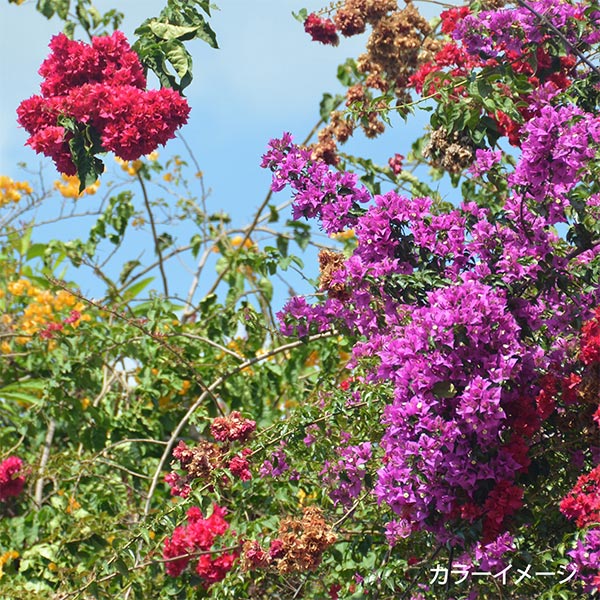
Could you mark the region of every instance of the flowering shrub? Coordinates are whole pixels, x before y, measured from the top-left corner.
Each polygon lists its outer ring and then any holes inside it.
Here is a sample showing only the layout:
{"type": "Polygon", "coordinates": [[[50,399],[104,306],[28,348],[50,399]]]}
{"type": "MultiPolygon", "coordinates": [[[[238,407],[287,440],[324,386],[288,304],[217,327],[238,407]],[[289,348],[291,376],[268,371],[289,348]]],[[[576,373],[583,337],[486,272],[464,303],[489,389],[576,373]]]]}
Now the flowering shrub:
{"type": "MultiPolygon", "coordinates": [[[[270,141],[260,164],[271,173],[271,189],[248,227],[235,228],[221,211],[212,213],[197,160],[175,157],[162,161],[153,151],[187,121],[189,108],[178,92],[191,80],[191,63],[184,44],[197,36],[216,46],[214,34],[198,10],[210,16],[208,2],[169,1],[159,17],[144,21],[131,48],[122,34],[93,35],[117,22],[78,3],[77,19],[91,37],[89,45],[58,34],[41,69],[41,93],[21,103],[17,114],[33,148],[51,157],[64,175],[52,190],[38,192],[26,183],[0,179],[0,308],[0,449],[0,586],[7,597],[332,598],[569,598],[599,594],[600,256],[599,8],[590,1],[488,1],[446,8],[430,23],[412,1],[346,0],[299,18],[311,40],[331,46],[365,33],[366,52],[337,71],[346,94],[324,96],[314,139],[298,145],[290,132],[270,141]],[[381,135],[398,114],[406,120],[422,104],[430,113],[429,127],[412,146],[400,146],[396,135],[382,166],[339,150],[360,129],[367,139],[381,135]],[[79,238],[43,241],[34,213],[52,197],[60,203],[57,215],[95,220],[79,238]],[[290,267],[305,270],[315,285],[277,310],[274,285],[290,267]],[[92,297],[77,287],[73,268],[90,270],[97,284],[92,297]],[[169,268],[174,257],[194,273],[187,291],[169,268]],[[290,221],[271,201],[271,193],[291,194],[290,221]],[[103,176],[97,155],[110,150],[117,156],[113,171],[103,176]],[[146,69],[157,71],[163,90],[146,91],[146,69]],[[304,263],[290,252],[293,245],[308,249],[304,263]],[[154,250],[139,256],[140,243],[154,250]]],[[[58,3],[38,4],[62,18],[58,3]]]]}

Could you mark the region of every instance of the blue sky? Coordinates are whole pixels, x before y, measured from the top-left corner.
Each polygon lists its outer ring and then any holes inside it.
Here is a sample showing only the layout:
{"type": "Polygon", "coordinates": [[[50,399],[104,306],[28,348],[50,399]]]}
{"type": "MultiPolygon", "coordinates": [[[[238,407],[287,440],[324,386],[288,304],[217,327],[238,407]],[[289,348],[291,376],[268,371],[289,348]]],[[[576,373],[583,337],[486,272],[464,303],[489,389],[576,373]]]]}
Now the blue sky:
{"type": "MultiPolygon", "coordinates": [[[[194,59],[194,80],[186,92],[192,111],[190,122],[183,130],[183,134],[194,151],[205,177],[205,184],[211,191],[209,207],[229,211],[238,225],[246,224],[268,189],[270,176],[258,166],[269,139],[289,130],[298,139],[302,139],[318,119],[318,105],[323,92],[342,91],[335,77],[337,66],[351,56],[356,57],[364,47],[365,37],[344,39],[337,48],[313,43],[290,13],[304,7],[311,11],[322,7],[326,2],[299,0],[231,0],[221,2],[210,22],[217,35],[220,49],[216,50],[201,42],[192,42],[189,47],[194,59]]],[[[50,160],[37,155],[24,145],[27,135],[16,125],[15,110],[21,100],[39,92],[40,78],[36,70],[47,55],[50,38],[61,29],[58,19],[48,21],[36,11],[34,0],[20,6],[1,4],[0,13],[3,34],[0,38],[0,77],[3,83],[0,98],[0,173],[24,179],[16,164],[22,160],[34,169],[43,163],[46,179],[50,182],[56,178],[56,172],[50,160]]],[[[352,153],[367,155],[383,165],[396,151],[404,154],[427,120],[424,114],[415,124],[407,126],[400,120],[377,141],[356,140],[346,149],[352,153]]],[[[121,3],[99,0],[95,4],[104,11],[118,3],[126,16],[122,29],[133,40],[133,31],[146,17],[157,15],[165,3],[161,0],[131,0],[121,3]]],[[[161,157],[184,152],[179,141],[174,140],[161,150],[161,157]]],[[[57,229],[54,236],[70,237],[71,231],[57,229]]],[[[281,193],[278,202],[287,198],[281,193]]]]}

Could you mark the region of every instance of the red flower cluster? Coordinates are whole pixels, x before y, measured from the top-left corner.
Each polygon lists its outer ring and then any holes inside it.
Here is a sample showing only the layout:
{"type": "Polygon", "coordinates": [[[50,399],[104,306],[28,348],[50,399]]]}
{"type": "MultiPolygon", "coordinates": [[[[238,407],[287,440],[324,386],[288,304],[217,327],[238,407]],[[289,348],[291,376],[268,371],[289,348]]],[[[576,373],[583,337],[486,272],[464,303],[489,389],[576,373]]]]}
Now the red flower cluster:
{"type": "Polygon", "coordinates": [[[76,173],[68,143],[72,135],[59,124],[60,118],[73,118],[78,123],[91,126],[98,136],[105,151],[111,151],[124,160],[134,160],[153,151],[159,145],[174,137],[174,131],[187,122],[190,109],[185,99],[172,89],[145,90],[146,80],[138,56],[130,47],[123,33],[117,31],[111,36],[93,38],[91,45],[71,40],[64,33],[53,37],[50,44],[51,54],[43,63],[39,71],[44,80],[41,86],[41,96],[34,96],[22,102],[17,110],[19,124],[31,135],[26,143],[36,151],[52,158],[60,172],[71,175],[76,173]]]}
{"type": "Polygon", "coordinates": [[[63,323],[55,322],[51,322],[47,323],[45,328],[40,331],[39,334],[42,339],[53,339],[54,335],[54,332],[61,331],[65,328],[63,324],[72,325],[78,322],[81,317],[81,313],[76,310],[72,310],[67,318],[64,319],[63,323]]]}
{"type": "Polygon", "coordinates": [[[400,174],[403,168],[403,163],[405,156],[398,153],[394,153],[396,154],[388,160],[388,164],[394,174],[396,175],[400,174]]]}
{"type": "Polygon", "coordinates": [[[41,330],[39,334],[42,339],[52,339],[54,332],[63,330],[63,324],[56,322],[49,322],[43,330],[41,330]]]}
{"type": "Polygon", "coordinates": [[[256,426],[255,421],[248,419],[244,419],[238,411],[233,411],[226,417],[215,418],[211,426],[211,434],[217,440],[221,442],[230,441],[238,441],[242,442],[246,441],[255,430],[256,426]]]}
{"type": "MultiPolygon", "coordinates": [[[[232,411],[228,416],[215,418],[210,429],[213,436],[221,445],[203,440],[195,447],[188,447],[182,440],[173,451],[173,456],[180,464],[181,469],[186,472],[182,475],[173,471],[165,476],[165,482],[171,487],[171,495],[176,496],[187,497],[191,491],[190,483],[195,479],[207,480],[215,469],[219,469],[226,466],[234,476],[246,482],[252,478],[248,456],[252,451],[248,448],[244,448],[241,453],[227,460],[227,456],[230,449],[229,443],[238,441],[243,443],[247,441],[256,428],[255,421],[243,418],[240,412],[232,411]]],[[[225,476],[224,481],[229,481],[225,476]]]]}
{"type": "Polygon", "coordinates": [[[176,527],[171,537],[165,540],[163,552],[163,557],[166,561],[166,570],[168,574],[174,577],[180,576],[188,566],[192,555],[199,554],[195,571],[202,579],[206,587],[223,579],[231,568],[237,557],[236,553],[217,552],[218,556],[213,559],[211,549],[216,537],[223,535],[228,530],[229,524],[224,520],[225,509],[214,504],[212,513],[210,517],[204,518],[201,511],[198,507],[191,507],[187,513],[187,525],[176,527]]]}
{"type": "Polygon", "coordinates": [[[582,335],[580,355],[583,363],[587,366],[596,363],[600,363],[600,307],[597,307],[595,311],[595,317],[585,323],[582,328],[582,335]]]}
{"type": "Polygon", "coordinates": [[[575,519],[578,527],[583,528],[590,524],[600,522],[600,464],[588,474],[580,476],[572,490],[564,497],[560,504],[560,510],[567,517],[571,519],[575,519]]]}
{"type": "Polygon", "coordinates": [[[559,389],[558,386],[560,382],[554,375],[548,373],[541,378],[540,385],[541,389],[536,398],[536,402],[538,414],[542,420],[546,420],[554,411],[556,407],[556,403],[555,399],[559,389]]]}
{"type": "Polygon", "coordinates": [[[10,497],[18,496],[22,491],[25,484],[25,478],[22,474],[23,462],[19,457],[11,456],[0,463],[0,501],[4,501],[10,497]]]}
{"type": "Polygon", "coordinates": [[[337,46],[339,42],[339,38],[337,34],[335,24],[329,19],[324,19],[318,16],[314,13],[310,13],[304,23],[305,32],[309,34],[313,41],[317,41],[329,45],[337,46]]]}
{"type": "Polygon", "coordinates": [[[490,493],[484,504],[483,539],[484,543],[494,540],[502,531],[506,530],[506,519],[517,512],[523,506],[523,489],[515,485],[508,481],[500,481],[490,493]]]}
{"type": "Polygon", "coordinates": [[[234,456],[229,462],[228,467],[232,474],[237,477],[242,481],[249,481],[252,477],[249,461],[246,456],[252,452],[250,448],[243,448],[241,455],[234,456]]]}
{"type": "Polygon", "coordinates": [[[451,35],[455,29],[458,22],[466,17],[470,12],[470,8],[467,6],[456,7],[440,12],[441,24],[441,29],[444,34],[451,35]]]}

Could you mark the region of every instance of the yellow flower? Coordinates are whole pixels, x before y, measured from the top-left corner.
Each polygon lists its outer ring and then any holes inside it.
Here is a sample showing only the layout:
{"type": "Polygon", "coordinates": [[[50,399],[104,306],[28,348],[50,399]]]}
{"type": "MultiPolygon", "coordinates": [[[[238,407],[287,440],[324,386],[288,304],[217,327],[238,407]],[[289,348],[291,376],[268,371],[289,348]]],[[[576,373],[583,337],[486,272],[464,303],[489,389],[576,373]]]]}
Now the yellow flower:
{"type": "Polygon", "coordinates": [[[7,341],[3,341],[0,345],[0,353],[5,354],[10,354],[12,350],[10,345],[7,341]]]}
{"type": "Polygon", "coordinates": [[[118,157],[115,157],[116,162],[120,165],[122,169],[130,175],[135,176],[143,166],[143,162],[139,159],[134,161],[129,162],[122,159],[118,157]]]}
{"type": "Polygon", "coordinates": [[[255,246],[254,242],[249,238],[247,238],[244,242],[244,236],[238,235],[235,236],[231,238],[231,242],[232,246],[237,248],[238,247],[242,246],[242,241],[243,243],[243,247],[246,248],[251,248],[255,246]]]}
{"type": "Polygon", "coordinates": [[[16,551],[8,551],[0,555],[0,580],[3,575],[3,567],[6,563],[19,557],[19,553],[16,551]]]}
{"type": "Polygon", "coordinates": [[[337,233],[331,235],[332,238],[338,240],[343,241],[351,239],[355,237],[355,231],[352,229],[349,230],[337,233]]]}
{"type": "Polygon", "coordinates": [[[59,290],[56,295],[52,300],[54,310],[59,311],[65,308],[70,308],[74,306],[76,302],[76,297],[68,291],[64,290],[59,290]]]}
{"type": "Polygon", "coordinates": [[[170,393],[169,395],[161,397],[158,402],[158,405],[161,411],[164,411],[169,410],[175,407],[176,405],[173,401],[172,395],[170,393]]]}
{"type": "Polygon", "coordinates": [[[185,395],[188,391],[191,386],[191,382],[188,380],[184,380],[181,387],[178,392],[179,395],[185,395]]]}
{"type": "Polygon", "coordinates": [[[300,489],[299,489],[297,493],[297,496],[299,501],[299,505],[304,505],[311,501],[315,499],[317,495],[316,492],[312,492],[308,495],[304,490],[300,489]]]}
{"type": "Polygon", "coordinates": [[[22,193],[31,194],[32,190],[30,186],[27,182],[17,182],[5,175],[0,175],[0,207],[12,202],[17,202],[22,198],[22,193]]]}
{"type": "Polygon", "coordinates": [[[7,288],[10,293],[15,296],[21,296],[27,293],[31,287],[31,283],[27,280],[23,279],[18,279],[20,280],[9,282],[7,288]]]}
{"type": "Polygon", "coordinates": [[[155,161],[158,160],[159,154],[159,152],[158,151],[154,151],[152,152],[146,156],[147,159],[151,161],[155,161]]]}
{"type": "Polygon", "coordinates": [[[76,500],[74,496],[70,496],[69,498],[68,505],[65,510],[66,513],[69,514],[76,510],[77,510],[81,507],[80,503],[76,500]]]}
{"type": "Polygon", "coordinates": [[[168,172],[163,175],[163,180],[167,182],[171,182],[173,179],[173,174],[170,172],[168,172]]]}
{"type": "Polygon", "coordinates": [[[309,366],[314,366],[318,363],[319,357],[319,355],[317,351],[312,351],[308,356],[305,362],[305,365],[311,367],[309,366]]]}
{"type": "Polygon", "coordinates": [[[80,180],[76,175],[70,176],[63,174],[61,176],[62,181],[54,181],[54,187],[63,197],[77,199],[87,194],[91,195],[95,194],[100,184],[99,180],[87,187],[79,194],[80,180]]]}

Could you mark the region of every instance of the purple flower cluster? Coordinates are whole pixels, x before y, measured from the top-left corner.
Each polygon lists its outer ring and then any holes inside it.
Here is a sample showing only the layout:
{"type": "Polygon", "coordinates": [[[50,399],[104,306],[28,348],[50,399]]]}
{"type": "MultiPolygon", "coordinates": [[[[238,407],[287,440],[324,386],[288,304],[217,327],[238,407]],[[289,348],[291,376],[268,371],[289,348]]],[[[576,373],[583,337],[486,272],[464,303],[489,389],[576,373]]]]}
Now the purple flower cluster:
{"type": "Polygon", "coordinates": [[[279,140],[271,140],[269,151],[263,156],[261,167],[273,170],[272,191],[281,191],[288,183],[294,192],[293,218],[297,220],[303,217],[320,219],[325,230],[329,234],[338,233],[353,225],[355,220],[349,213],[360,204],[371,200],[368,191],[362,186],[358,186],[358,177],[354,174],[331,171],[325,163],[311,160],[311,152],[293,145],[291,135],[287,133],[279,140]]]}
{"type": "Polygon", "coordinates": [[[284,450],[285,446],[285,442],[282,442],[277,450],[273,451],[269,459],[265,459],[259,470],[259,475],[263,478],[270,477],[277,478],[285,472],[289,470],[289,465],[287,462],[287,458],[284,450]]]}
{"type": "MultiPolygon", "coordinates": [[[[490,564],[510,548],[510,521],[523,504],[519,476],[529,467],[528,449],[540,424],[534,400],[539,390],[536,377],[551,365],[564,363],[579,318],[587,318],[600,299],[599,289],[571,299],[564,290],[564,283],[573,280],[568,257],[556,250],[564,243],[552,227],[557,214],[538,209],[548,194],[568,193],[576,185],[581,167],[592,158],[592,147],[600,138],[596,121],[577,108],[552,108],[548,102],[527,125],[528,136],[499,219],[497,214],[470,201],[441,214],[430,198],[407,198],[392,191],[372,198],[356,186],[356,176],[330,170],[324,163],[311,160],[309,153],[294,146],[289,135],[274,141],[262,164],[273,171],[273,190],[289,185],[295,193],[295,215],[318,220],[329,233],[352,226],[358,243],[351,255],[335,267],[335,292],[312,306],[303,298],[291,299],[280,314],[284,334],[306,335],[334,326],[355,338],[351,366],[369,363],[369,380],[393,385],[393,396],[383,412],[384,435],[380,443],[384,453],[374,489],[375,496],[396,514],[385,531],[390,544],[419,530],[433,531],[439,541],[465,547],[478,542],[476,559],[490,564]],[[562,287],[550,278],[544,288],[538,283],[549,271],[562,276],[562,287]],[[472,538],[466,539],[461,523],[469,525],[472,538]],[[528,196],[520,189],[528,182],[528,196]]],[[[362,489],[367,446],[360,444],[339,449],[340,461],[325,468],[330,479],[339,479],[331,498],[347,507],[362,489]]],[[[500,160],[498,153],[486,151],[477,156],[478,168],[485,172],[500,160]]]]}
{"type": "Polygon", "coordinates": [[[502,153],[500,150],[496,151],[481,149],[477,149],[475,153],[476,157],[475,163],[469,168],[469,172],[476,177],[480,177],[492,169],[497,164],[501,162],[502,153]]]}
{"type": "Polygon", "coordinates": [[[595,592],[600,592],[600,527],[592,527],[587,531],[583,540],[578,541],[575,549],[568,553],[577,569],[580,578],[584,583],[585,586],[584,591],[590,593],[595,592]]]}
{"type": "Polygon", "coordinates": [[[577,21],[582,18],[584,7],[582,3],[571,4],[562,0],[535,0],[528,3],[532,10],[519,6],[490,10],[468,15],[457,23],[453,36],[455,40],[462,41],[469,54],[496,58],[505,53],[520,55],[526,46],[542,43],[549,35],[547,23],[559,29],[570,45],[578,42],[577,21]],[[533,11],[543,16],[546,22],[542,22],[533,11]]]}
{"type": "Polygon", "coordinates": [[[375,494],[416,529],[430,529],[441,535],[446,524],[460,514],[463,506],[475,507],[488,490],[489,481],[514,481],[522,465],[516,461],[510,448],[501,444],[509,425],[505,409],[514,399],[514,389],[522,389],[532,377],[532,365],[521,359],[528,353],[519,339],[520,328],[508,310],[504,294],[474,280],[430,292],[427,304],[413,310],[410,322],[381,337],[374,352],[381,359],[377,376],[382,380],[391,380],[395,386],[394,402],[384,410],[385,436],[381,439],[387,461],[379,471],[375,494]]]}
{"type": "Polygon", "coordinates": [[[335,505],[341,504],[344,508],[350,508],[354,499],[359,496],[363,487],[366,471],[365,466],[372,456],[371,442],[364,442],[359,444],[338,448],[337,452],[340,458],[335,464],[331,465],[327,462],[321,474],[326,476],[326,480],[334,487],[329,494],[335,505]]]}
{"type": "Polygon", "coordinates": [[[569,204],[569,194],[580,181],[580,173],[595,156],[600,138],[600,119],[572,105],[558,107],[548,104],[540,108],[539,114],[530,119],[523,127],[522,154],[514,172],[509,179],[509,183],[514,187],[523,191],[523,195],[533,199],[544,206],[548,213],[548,223],[552,225],[566,220],[565,210],[569,204]]]}

